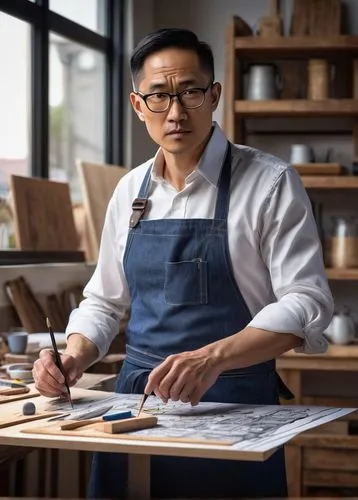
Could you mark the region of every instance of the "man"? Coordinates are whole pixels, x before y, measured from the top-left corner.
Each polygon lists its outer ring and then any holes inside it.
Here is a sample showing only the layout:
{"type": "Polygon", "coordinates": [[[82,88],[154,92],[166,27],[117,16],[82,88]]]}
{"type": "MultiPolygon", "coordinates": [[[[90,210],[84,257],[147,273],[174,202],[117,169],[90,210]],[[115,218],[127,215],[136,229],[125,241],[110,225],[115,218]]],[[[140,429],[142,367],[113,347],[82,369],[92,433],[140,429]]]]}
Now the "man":
{"type": "MultiPolygon", "coordinates": [[[[127,174],[119,183],[109,204],[103,232],[98,265],[85,290],[85,299],[72,314],[67,328],[68,342],[63,362],[71,383],[75,383],[87,367],[105,354],[118,331],[120,319],[130,307],[131,314],[127,330],[127,355],[117,385],[117,392],[154,393],[163,401],[178,400],[196,405],[200,400],[255,404],[276,404],[283,385],[275,372],[275,358],[291,348],[309,352],[325,351],[326,344],[322,334],[332,315],[332,299],[325,276],[320,245],[308,198],[297,174],[281,160],[248,147],[231,145],[212,117],[220,99],[221,87],[214,79],[212,50],[191,32],[185,30],[165,29],[144,37],[130,59],[134,90],[130,96],[134,110],[152,138],[160,147],[155,157],[127,174]]],[[[165,497],[275,497],[287,495],[283,453],[281,449],[264,463],[152,457],[152,495],[165,497]]],[[[122,456],[98,453],[94,461],[91,491],[93,496],[113,498],[123,494],[124,479],[118,476],[124,469],[122,456]]],[[[51,351],[43,351],[34,366],[35,384],[43,395],[54,396],[64,392],[63,378],[54,364],[51,351]]]]}

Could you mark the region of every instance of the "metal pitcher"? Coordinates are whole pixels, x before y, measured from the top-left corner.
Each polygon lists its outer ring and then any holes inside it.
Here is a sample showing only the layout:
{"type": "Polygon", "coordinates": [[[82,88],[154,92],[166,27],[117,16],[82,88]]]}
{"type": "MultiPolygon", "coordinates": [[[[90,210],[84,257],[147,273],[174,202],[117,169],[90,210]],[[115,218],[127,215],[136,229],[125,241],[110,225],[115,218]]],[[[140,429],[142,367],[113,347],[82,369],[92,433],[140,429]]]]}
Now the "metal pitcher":
{"type": "Polygon", "coordinates": [[[282,89],[282,77],[276,65],[272,64],[252,64],[249,69],[247,81],[246,95],[246,99],[251,100],[270,100],[279,98],[280,93],[282,89]]]}

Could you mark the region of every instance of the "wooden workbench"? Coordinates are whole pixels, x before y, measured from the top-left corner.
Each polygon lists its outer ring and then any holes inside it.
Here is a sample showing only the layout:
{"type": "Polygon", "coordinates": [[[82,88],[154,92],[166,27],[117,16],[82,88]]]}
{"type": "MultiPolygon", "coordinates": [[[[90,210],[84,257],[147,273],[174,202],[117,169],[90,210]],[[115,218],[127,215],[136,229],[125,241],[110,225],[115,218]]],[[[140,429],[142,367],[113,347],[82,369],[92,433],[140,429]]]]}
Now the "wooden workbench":
{"type": "MultiPolygon", "coordinates": [[[[265,461],[276,449],[265,452],[257,452],[237,450],[231,446],[211,443],[187,442],[183,441],[179,442],[162,440],[152,440],[120,439],[117,435],[113,437],[79,436],[74,433],[63,435],[60,430],[57,434],[23,433],[22,430],[42,427],[46,426],[46,420],[43,419],[0,429],[0,445],[21,446],[38,448],[61,449],[69,450],[125,453],[129,455],[128,479],[128,497],[133,498],[150,498],[150,455],[156,455],[236,460],[265,461]]],[[[97,391],[92,391],[72,388],[71,393],[73,398],[79,398],[85,396],[90,396],[94,398],[108,397],[108,393],[97,391]]],[[[8,403],[2,405],[6,410],[8,414],[12,414],[21,408],[23,401],[8,403]]],[[[44,409],[49,400],[45,397],[39,396],[34,399],[39,410],[44,409]]]]}

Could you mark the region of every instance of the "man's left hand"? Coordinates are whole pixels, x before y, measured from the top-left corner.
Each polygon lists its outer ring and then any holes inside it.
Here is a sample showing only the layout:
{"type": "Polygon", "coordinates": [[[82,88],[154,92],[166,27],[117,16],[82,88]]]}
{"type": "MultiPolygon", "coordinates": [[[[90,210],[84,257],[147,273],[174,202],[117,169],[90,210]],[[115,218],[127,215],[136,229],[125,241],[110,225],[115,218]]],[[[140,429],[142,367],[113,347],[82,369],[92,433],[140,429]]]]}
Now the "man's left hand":
{"type": "Polygon", "coordinates": [[[144,393],[149,394],[153,392],[165,403],[170,399],[174,401],[190,402],[193,406],[198,404],[201,398],[204,394],[216,381],[220,373],[218,368],[209,353],[204,348],[198,350],[171,355],[151,372],[144,393]]]}

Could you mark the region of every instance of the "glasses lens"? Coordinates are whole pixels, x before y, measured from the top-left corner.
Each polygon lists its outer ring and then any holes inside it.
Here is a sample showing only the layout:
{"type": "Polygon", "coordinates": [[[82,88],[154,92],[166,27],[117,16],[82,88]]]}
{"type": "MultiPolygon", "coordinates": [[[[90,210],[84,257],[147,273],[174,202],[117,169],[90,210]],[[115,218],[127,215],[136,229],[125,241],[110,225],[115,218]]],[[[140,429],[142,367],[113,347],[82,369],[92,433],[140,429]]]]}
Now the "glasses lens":
{"type": "Polygon", "coordinates": [[[201,106],[204,100],[204,93],[202,90],[198,89],[188,89],[181,94],[181,99],[183,106],[190,109],[191,108],[195,108],[201,106]]]}
{"type": "Polygon", "coordinates": [[[151,111],[158,112],[165,111],[169,106],[170,101],[170,97],[168,94],[162,93],[157,93],[159,94],[154,94],[147,97],[146,102],[146,103],[148,107],[151,111]]]}

